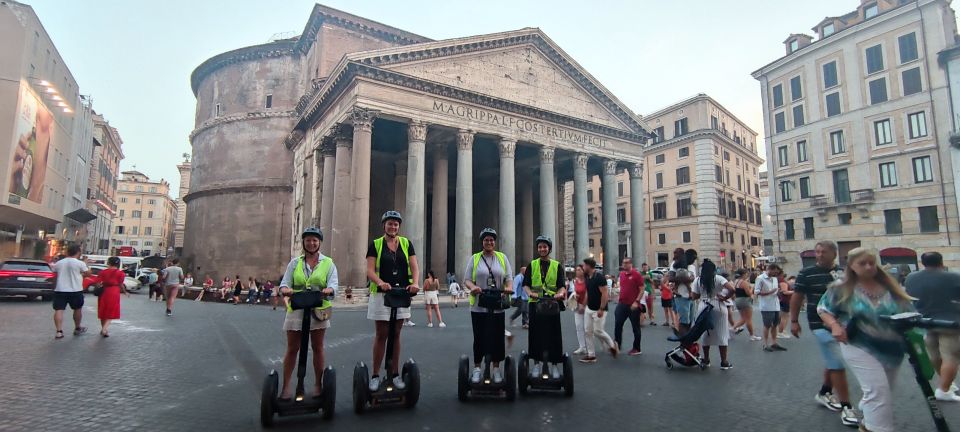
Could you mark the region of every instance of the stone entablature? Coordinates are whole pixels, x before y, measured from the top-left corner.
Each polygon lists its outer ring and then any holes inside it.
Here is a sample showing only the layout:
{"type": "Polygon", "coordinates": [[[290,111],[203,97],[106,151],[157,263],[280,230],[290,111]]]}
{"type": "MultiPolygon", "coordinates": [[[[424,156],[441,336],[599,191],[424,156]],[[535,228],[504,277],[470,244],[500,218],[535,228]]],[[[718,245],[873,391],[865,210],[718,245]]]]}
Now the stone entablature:
{"type": "Polygon", "coordinates": [[[243,115],[233,115],[217,117],[206,121],[200,125],[190,133],[189,140],[192,142],[195,137],[209,129],[225,124],[256,119],[281,118],[291,118],[296,117],[295,111],[261,111],[259,112],[250,112],[243,115]]]}

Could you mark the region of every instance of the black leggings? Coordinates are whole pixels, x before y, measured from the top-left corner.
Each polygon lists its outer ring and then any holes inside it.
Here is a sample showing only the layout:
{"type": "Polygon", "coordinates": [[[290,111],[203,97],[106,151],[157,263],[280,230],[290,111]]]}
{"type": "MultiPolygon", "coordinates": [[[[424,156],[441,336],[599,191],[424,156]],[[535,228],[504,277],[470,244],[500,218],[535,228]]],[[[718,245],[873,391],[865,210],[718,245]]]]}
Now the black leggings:
{"type": "Polygon", "coordinates": [[[505,356],[505,344],[504,340],[505,330],[505,313],[471,312],[472,326],[474,339],[473,346],[473,355],[474,363],[478,364],[482,362],[485,355],[490,355],[490,362],[500,362],[504,360],[505,356]]]}
{"type": "Polygon", "coordinates": [[[551,363],[559,363],[563,360],[561,323],[560,314],[552,315],[538,315],[536,303],[530,303],[528,312],[530,323],[529,327],[528,346],[530,358],[536,361],[547,361],[551,363]],[[545,352],[547,356],[546,360],[544,357],[545,352]]]}

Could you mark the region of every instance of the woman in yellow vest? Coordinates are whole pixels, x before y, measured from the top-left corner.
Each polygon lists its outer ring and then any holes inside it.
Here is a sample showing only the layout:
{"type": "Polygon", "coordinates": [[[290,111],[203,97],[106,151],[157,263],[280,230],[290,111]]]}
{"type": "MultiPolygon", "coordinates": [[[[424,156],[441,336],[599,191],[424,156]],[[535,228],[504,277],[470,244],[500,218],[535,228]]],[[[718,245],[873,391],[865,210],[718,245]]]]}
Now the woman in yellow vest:
{"type": "MultiPolygon", "coordinates": [[[[332,259],[321,254],[319,250],[324,235],[318,228],[310,227],[305,229],[301,236],[302,240],[303,255],[293,258],[288,265],[280,285],[280,294],[286,296],[306,290],[320,290],[328,296],[335,296],[338,288],[338,273],[332,259]]],[[[286,334],[287,343],[283,364],[283,381],[280,399],[286,401],[292,397],[292,390],[290,383],[300,346],[300,333],[304,310],[292,310],[288,302],[283,328],[286,334]]],[[[321,379],[324,366],[324,356],[323,343],[325,330],[330,327],[329,309],[332,305],[328,299],[322,306],[311,311],[313,315],[310,324],[310,340],[313,352],[313,363],[316,379],[314,395],[319,397],[322,387],[321,379]]]]}
{"type": "Polygon", "coordinates": [[[561,308],[566,296],[566,286],[565,277],[559,262],[550,258],[552,250],[552,241],[548,237],[538,236],[535,242],[539,257],[533,260],[526,268],[523,285],[529,297],[529,318],[530,322],[528,340],[529,357],[535,362],[531,371],[530,376],[540,376],[543,372],[543,363],[547,362],[550,367],[550,374],[553,379],[559,379],[561,375],[560,364],[563,360],[561,324],[559,313],[551,315],[545,315],[538,312],[537,303],[541,298],[552,297],[557,300],[561,308]]]}
{"type": "Polygon", "coordinates": [[[479,305],[478,297],[485,288],[504,291],[507,295],[512,294],[512,271],[508,259],[503,253],[496,250],[497,232],[491,228],[484,228],[479,235],[483,250],[475,254],[469,260],[464,274],[468,276],[464,283],[470,293],[471,316],[473,333],[473,352],[474,368],[471,375],[472,383],[479,383],[482,378],[482,363],[485,356],[490,356],[492,381],[498,384],[503,381],[504,372],[500,366],[505,357],[505,349],[503,336],[505,332],[505,317],[504,310],[494,310],[494,317],[490,318],[489,309],[479,305]]]}

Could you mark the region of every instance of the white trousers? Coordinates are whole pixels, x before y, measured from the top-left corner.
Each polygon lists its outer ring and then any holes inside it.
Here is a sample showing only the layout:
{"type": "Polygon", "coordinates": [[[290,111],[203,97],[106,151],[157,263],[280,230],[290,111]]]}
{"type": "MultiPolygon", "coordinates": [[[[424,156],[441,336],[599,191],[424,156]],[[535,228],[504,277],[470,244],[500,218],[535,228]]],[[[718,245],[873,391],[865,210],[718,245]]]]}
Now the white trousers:
{"type": "Polygon", "coordinates": [[[602,318],[598,316],[598,312],[588,308],[584,315],[585,326],[584,333],[588,356],[592,357],[596,355],[594,336],[599,338],[602,345],[609,347],[613,346],[614,342],[610,335],[604,329],[605,320],[607,316],[606,310],[602,318]]]}
{"type": "Polygon", "coordinates": [[[586,350],[585,323],[585,313],[582,314],[575,311],[574,313],[575,321],[575,326],[578,343],[580,350],[586,350]]]}
{"type": "Polygon", "coordinates": [[[853,373],[860,384],[863,396],[859,403],[859,407],[863,414],[863,426],[872,432],[895,432],[893,415],[894,405],[892,390],[899,367],[895,368],[886,368],[874,357],[859,347],[848,344],[840,344],[841,353],[847,365],[847,369],[853,373]]]}

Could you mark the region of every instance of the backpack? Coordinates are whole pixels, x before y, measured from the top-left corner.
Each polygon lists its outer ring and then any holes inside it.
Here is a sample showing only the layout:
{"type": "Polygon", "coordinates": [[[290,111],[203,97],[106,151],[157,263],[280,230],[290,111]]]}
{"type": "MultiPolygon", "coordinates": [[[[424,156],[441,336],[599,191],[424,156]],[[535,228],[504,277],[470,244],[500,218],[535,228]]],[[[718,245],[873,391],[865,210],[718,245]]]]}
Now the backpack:
{"type": "Polygon", "coordinates": [[[679,284],[684,284],[688,285],[692,283],[694,279],[693,274],[689,270],[684,268],[685,269],[677,269],[675,275],[675,282],[679,284]]]}

